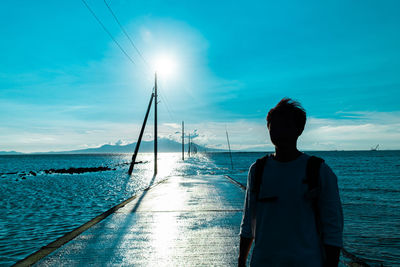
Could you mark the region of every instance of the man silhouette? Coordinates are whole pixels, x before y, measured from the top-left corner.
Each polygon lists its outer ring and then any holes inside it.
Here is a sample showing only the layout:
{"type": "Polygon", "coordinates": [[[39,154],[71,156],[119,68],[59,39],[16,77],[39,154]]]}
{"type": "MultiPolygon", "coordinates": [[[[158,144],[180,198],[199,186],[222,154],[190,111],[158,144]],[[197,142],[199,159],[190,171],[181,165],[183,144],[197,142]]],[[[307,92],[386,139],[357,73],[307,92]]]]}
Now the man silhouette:
{"type": "Polygon", "coordinates": [[[337,182],[337,178],[328,165],[322,162],[315,173],[319,180],[315,191],[317,196],[314,203],[305,197],[308,192],[306,169],[310,156],[297,150],[297,140],[303,131],[306,120],[306,113],[299,103],[288,98],[284,98],[273,108],[269,112],[267,116],[267,124],[271,141],[275,147],[275,153],[264,159],[262,166],[262,172],[258,174],[260,178],[255,182],[257,163],[252,164],[249,170],[243,216],[240,231],[240,247],[238,262],[238,266],[245,266],[246,262],[253,240],[255,241],[250,264],[252,266],[337,266],[342,245],[343,220],[342,209],[337,182]]]}

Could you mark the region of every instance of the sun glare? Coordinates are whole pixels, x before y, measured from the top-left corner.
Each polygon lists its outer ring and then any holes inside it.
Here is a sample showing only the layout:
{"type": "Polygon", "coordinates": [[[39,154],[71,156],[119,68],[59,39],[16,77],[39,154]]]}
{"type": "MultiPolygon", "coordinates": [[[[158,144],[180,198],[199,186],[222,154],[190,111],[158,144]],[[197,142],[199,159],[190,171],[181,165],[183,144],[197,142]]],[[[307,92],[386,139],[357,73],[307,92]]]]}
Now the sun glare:
{"type": "Polygon", "coordinates": [[[177,63],[175,58],[171,55],[167,54],[163,54],[163,55],[158,56],[155,61],[154,66],[155,70],[157,73],[165,78],[169,78],[177,75],[177,63]]]}

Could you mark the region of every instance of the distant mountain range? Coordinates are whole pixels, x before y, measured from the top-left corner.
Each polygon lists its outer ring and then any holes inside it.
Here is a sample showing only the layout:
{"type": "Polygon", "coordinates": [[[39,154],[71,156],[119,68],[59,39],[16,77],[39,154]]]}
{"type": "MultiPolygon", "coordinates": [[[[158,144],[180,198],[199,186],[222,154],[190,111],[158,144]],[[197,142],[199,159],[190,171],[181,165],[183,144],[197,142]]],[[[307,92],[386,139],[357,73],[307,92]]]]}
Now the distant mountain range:
{"type": "Polygon", "coordinates": [[[0,151],[0,155],[11,155],[22,154],[24,153],[13,151],[0,151]]]}
{"type": "MultiPolygon", "coordinates": [[[[129,144],[123,145],[112,145],[106,144],[96,148],[90,148],[77,150],[65,151],[61,151],[53,152],[55,151],[45,152],[38,152],[33,154],[64,154],[87,153],[133,153],[135,149],[136,143],[137,142],[129,144]]],[[[182,144],[173,140],[168,139],[164,138],[160,138],[158,141],[158,152],[182,152],[182,144]]],[[[140,147],[139,152],[154,152],[154,141],[142,141],[140,147]]],[[[203,146],[195,144],[198,152],[206,152],[204,151],[213,152],[222,152],[228,150],[209,148],[203,146]]],[[[0,154],[4,155],[23,154],[25,153],[13,151],[0,151],[0,154]]],[[[185,151],[188,151],[188,144],[185,144],[185,151]]]]}

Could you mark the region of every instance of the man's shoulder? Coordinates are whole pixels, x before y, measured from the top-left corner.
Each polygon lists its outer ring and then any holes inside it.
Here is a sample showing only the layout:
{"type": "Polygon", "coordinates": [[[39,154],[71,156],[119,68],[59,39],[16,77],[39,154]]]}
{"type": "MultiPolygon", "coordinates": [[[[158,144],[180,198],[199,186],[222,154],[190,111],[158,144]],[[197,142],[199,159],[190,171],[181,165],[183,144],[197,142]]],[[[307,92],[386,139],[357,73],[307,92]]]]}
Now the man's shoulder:
{"type": "Polygon", "coordinates": [[[256,166],[257,161],[255,161],[250,165],[249,169],[250,171],[254,171],[256,166]]]}
{"type": "Polygon", "coordinates": [[[330,167],[326,162],[324,158],[316,155],[312,155],[305,153],[304,153],[306,161],[307,162],[311,157],[315,157],[319,159],[320,163],[321,164],[317,164],[320,170],[320,175],[326,175],[327,172],[332,172],[331,168],[330,167]]]}
{"type": "Polygon", "coordinates": [[[320,164],[316,164],[312,165],[315,167],[312,168],[317,168],[316,166],[318,166],[319,172],[318,172],[322,183],[326,183],[327,180],[337,181],[337,176],[329,165],[324,159],[325,158],[317,156],[311,155],[306,155],[308,156],[308,160],[311,156],[317,157],[322,160],[320,164]]]}
{"type": "Polygon", "coordinates": [[[251,164],[249,169],[251,170],[252,169],[254,170],[257,165],[258,164],[263,161],[266,161],[271,154],[267,154],[263,156],[258,158],[251,164]]]}
{"type": "Polygon", "coordinates": [[[322,163],[320,165],[322,169],[323,168],[329,167],[324,158],[320,156],[316,155],[312,155],[307,153],[303,153],[306,161],[307,163],[308,161],[311,157],[316,158],[318,158],[316,159],[322,163]]]}
{"type": "Polygon", "coordinates": [[[303,152],[303,155],[307,161],[309,158],[312,158],[310,157],[314,155],[311,155],[305,152],[303,152]]]}
{"type": "MultiPolygon", "coordinates": [[[[249,175],[253,177],[255,175],[256,171],[260,172],[260,167],[258,170],[257,168],[262,166],[259,165],[265,164],[268,159],[271,155],[272,154],[267,154],[263,156],[258,158],[250,165],[249,170],[249,175]]],[[[263,167],[262,168],[263,170],[263,167]]]]}

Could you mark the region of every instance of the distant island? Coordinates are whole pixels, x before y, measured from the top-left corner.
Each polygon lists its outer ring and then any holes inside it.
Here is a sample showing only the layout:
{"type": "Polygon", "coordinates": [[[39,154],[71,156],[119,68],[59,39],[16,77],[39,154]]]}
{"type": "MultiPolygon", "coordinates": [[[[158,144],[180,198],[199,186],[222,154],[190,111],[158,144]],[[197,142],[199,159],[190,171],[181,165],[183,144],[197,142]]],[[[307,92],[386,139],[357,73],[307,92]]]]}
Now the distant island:
{"type": "MultiPolygon", "coordinates": [[[[106,144],[99,147],[67,151],[58,151],[40,152],[28,153],[31,154],[73,154],[106,153],[133,153],[135,149],[136,143],[137,142],[129,144],[123,145],[116,144],[114,145],[106,144]]],[[[182,144],[173,140],[165,138],[159,138],[158,141],[158,152],[182,152],[182,144]]],[[[146,153],[154,151],[154,141],[142,141],[139,152],[143,152],[146,153]]],[[[228,150],[210,148],[196,144],[192,144],[196,146],[198,152],[224,152],[228,150]]],[[[26,154],[21,152],[11,151],[0,151],[0,155],[11,155],[26,154]]],[[[185,144],[185,151],[188,151],[188,144],[185,144]]]]}

